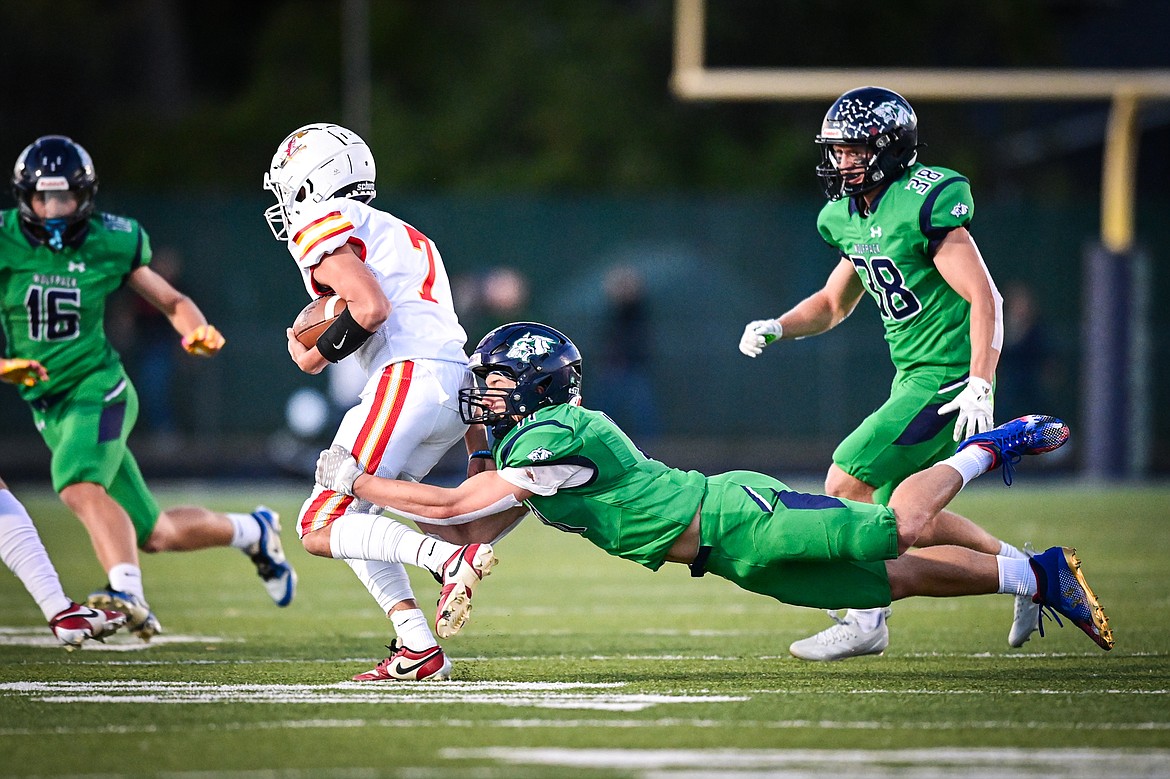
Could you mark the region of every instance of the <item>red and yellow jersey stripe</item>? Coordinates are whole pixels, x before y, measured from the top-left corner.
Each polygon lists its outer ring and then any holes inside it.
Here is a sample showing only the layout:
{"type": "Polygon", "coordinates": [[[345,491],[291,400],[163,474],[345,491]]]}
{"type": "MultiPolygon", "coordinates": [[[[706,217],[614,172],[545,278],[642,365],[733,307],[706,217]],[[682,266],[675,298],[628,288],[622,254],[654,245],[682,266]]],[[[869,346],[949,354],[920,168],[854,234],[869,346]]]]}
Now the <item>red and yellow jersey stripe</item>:
{"type": "MultiPolygon", "coordinates": [[[[351,451],[367,473],[373,473],[380,462],[390,441],[406,402],[413,373],[414,363],[409,361],[390,364],[384,368],[365,420],[353,442],[351,451]]],[[[355,499],[330,490],[321,490],[313,499],[301,519],[301,535],[327,526],[344,513],[355,499]]]]}
{"type": "Polygon", "coordinates": [[[354,230],[354,224],[339,211],[333,211],[325,215],[313,220],[300,229],[292,238],[292,242],[296,245],[298,260],[303,260],[311,255],[318,246],[334,237],[354,230]]]}

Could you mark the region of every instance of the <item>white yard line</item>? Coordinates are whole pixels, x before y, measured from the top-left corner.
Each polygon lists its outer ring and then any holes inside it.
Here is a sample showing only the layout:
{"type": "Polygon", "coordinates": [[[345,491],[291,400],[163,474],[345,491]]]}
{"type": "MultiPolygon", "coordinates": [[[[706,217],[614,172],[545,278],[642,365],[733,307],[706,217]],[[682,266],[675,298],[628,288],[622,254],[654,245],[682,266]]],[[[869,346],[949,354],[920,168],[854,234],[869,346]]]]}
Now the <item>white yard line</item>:
{"type": "MultiPolygon", "coordinates": [[[[408,718],[399,719],[371,718],[284,720],[264,722],[219,720],[201,725],[199,729],[210,731],[237,731],[293,729],[341,729],[384,728],[393,730],[415,728],[425,729],[440,728],[521,730],[536,729],[652,729],[675,728],[698,729],[723,729],[879,731],[906,730],[991,730],[1024,729],[1030,730],[1131,732],[1170,731],[1170,722],[1090,723],[994,721],[940,721],[918,722],[799,720],[726,720],[681,718],[629,719],[549,719],[526,717],[498,719],[408,718]]],[[[51,735],[135,734],[145,733],[188,732],[190,725],[161,726],[146,724],[128,725],[58,726],[47,728],[0,728],[0,737],[21,737],[51,735]]]]}
{"type": "Polygon", "coordinates": [[[26,698],[46,703],[123,703],[146,704],[239,703],[285,705],[297,703],[320,704],[374,704],[409,703],[451,705],[479,704],[544,709],[584,710],[636,712],[661,704],[742,702],[751,699],[746,696],[713,695],[705,693],[625,693],[618,690],[624,683],[423,682],[419,683],[397,682],[389,685],[349,682],[321,685],[295,684],[209,684],[193,682],[113,681],[99,682],[49,682],[33,681],[0,683],[0,696],[26,698]]]}
{"type": "Polygon", "coordinates": [[[498,747],[482,749],[441,749],[440,756],[450,759],[484,761],[514,765],[620,770],[631,771],[643,779],[774,778],[840,777],[844,773],[892,779],[982,779],[988,776],[1010,776],[1026,779],[1051,776],[1066,779],[1098,779],[1102,776],[1118,779],[1163,776],[1170,766],[1170,750],[959,748],[880,750],[741,750],[577,749],[498,747]]]}

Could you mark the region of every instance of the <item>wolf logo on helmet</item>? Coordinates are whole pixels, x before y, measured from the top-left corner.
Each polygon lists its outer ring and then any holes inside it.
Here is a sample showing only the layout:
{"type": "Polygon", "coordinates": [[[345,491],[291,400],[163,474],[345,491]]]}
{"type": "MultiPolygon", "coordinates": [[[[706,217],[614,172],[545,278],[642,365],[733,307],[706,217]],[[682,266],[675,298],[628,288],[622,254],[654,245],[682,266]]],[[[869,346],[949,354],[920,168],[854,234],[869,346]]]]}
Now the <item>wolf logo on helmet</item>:
{"type": "Polygon", "coordinates": [[[507,352],[507,358],[518,360],[526,363],[530,361],[533,356],[541,356],[549,353],[555,341],[547,337],[527,333],[514,341],[507,352]]]}
{"type": "MultiPolygon", "coordinates": [[[[909,125],[914,118],[913,113],[910,109],[907,103],[895,101],[889,101],[874,106],[872,110],[874,115],[881,118],[891,125],[909,125]]],[[[872,132],[878,128],[871,128],[872,132]]]]}

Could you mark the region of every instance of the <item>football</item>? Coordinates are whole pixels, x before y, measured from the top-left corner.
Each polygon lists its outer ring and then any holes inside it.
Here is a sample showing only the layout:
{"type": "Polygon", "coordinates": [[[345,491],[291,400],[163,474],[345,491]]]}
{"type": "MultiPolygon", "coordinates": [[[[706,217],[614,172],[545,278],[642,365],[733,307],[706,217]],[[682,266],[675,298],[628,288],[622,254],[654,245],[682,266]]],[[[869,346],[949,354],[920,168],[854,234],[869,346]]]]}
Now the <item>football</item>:
{"type": "Polygon", "coordinates": [[[327,295],[315,299],[303,308],[294,321],[292,327],[294,335],[300,343],[309,348],[314,347],[321,334],[332,325],[337,318],[346,308],[346,301],[336,295],[327,295]]]}

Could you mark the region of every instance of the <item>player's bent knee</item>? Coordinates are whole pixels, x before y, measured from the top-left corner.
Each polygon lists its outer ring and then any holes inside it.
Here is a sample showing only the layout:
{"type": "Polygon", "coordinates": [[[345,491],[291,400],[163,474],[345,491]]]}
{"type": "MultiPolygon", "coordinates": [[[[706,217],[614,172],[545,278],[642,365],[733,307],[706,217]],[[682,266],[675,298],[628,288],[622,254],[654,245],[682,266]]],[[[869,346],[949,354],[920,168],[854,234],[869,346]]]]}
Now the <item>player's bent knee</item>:
{"type": "Polygon", "coordinates": [[[328,558],[332,558],[331,544],[330,542],[331,528],[327,527],[312,531],[304,535],[301,539],[303,547],[307,552],[314,555],[328,558]]]}
{"type": "Polygon", "coordinates": [[[868,484],[847,473],[834,463],[829,469],[825,482],[825,493],[830,496],[865,502],[872,502],[875,488],[868,484]]]}
{"type": "Polygon", "coordinates": [[[155,525],[146,541],[139,545],[140,550],[149,553],[155,553],[176,550],[174,523],[165,511],[160,514],[155,525]]]}

